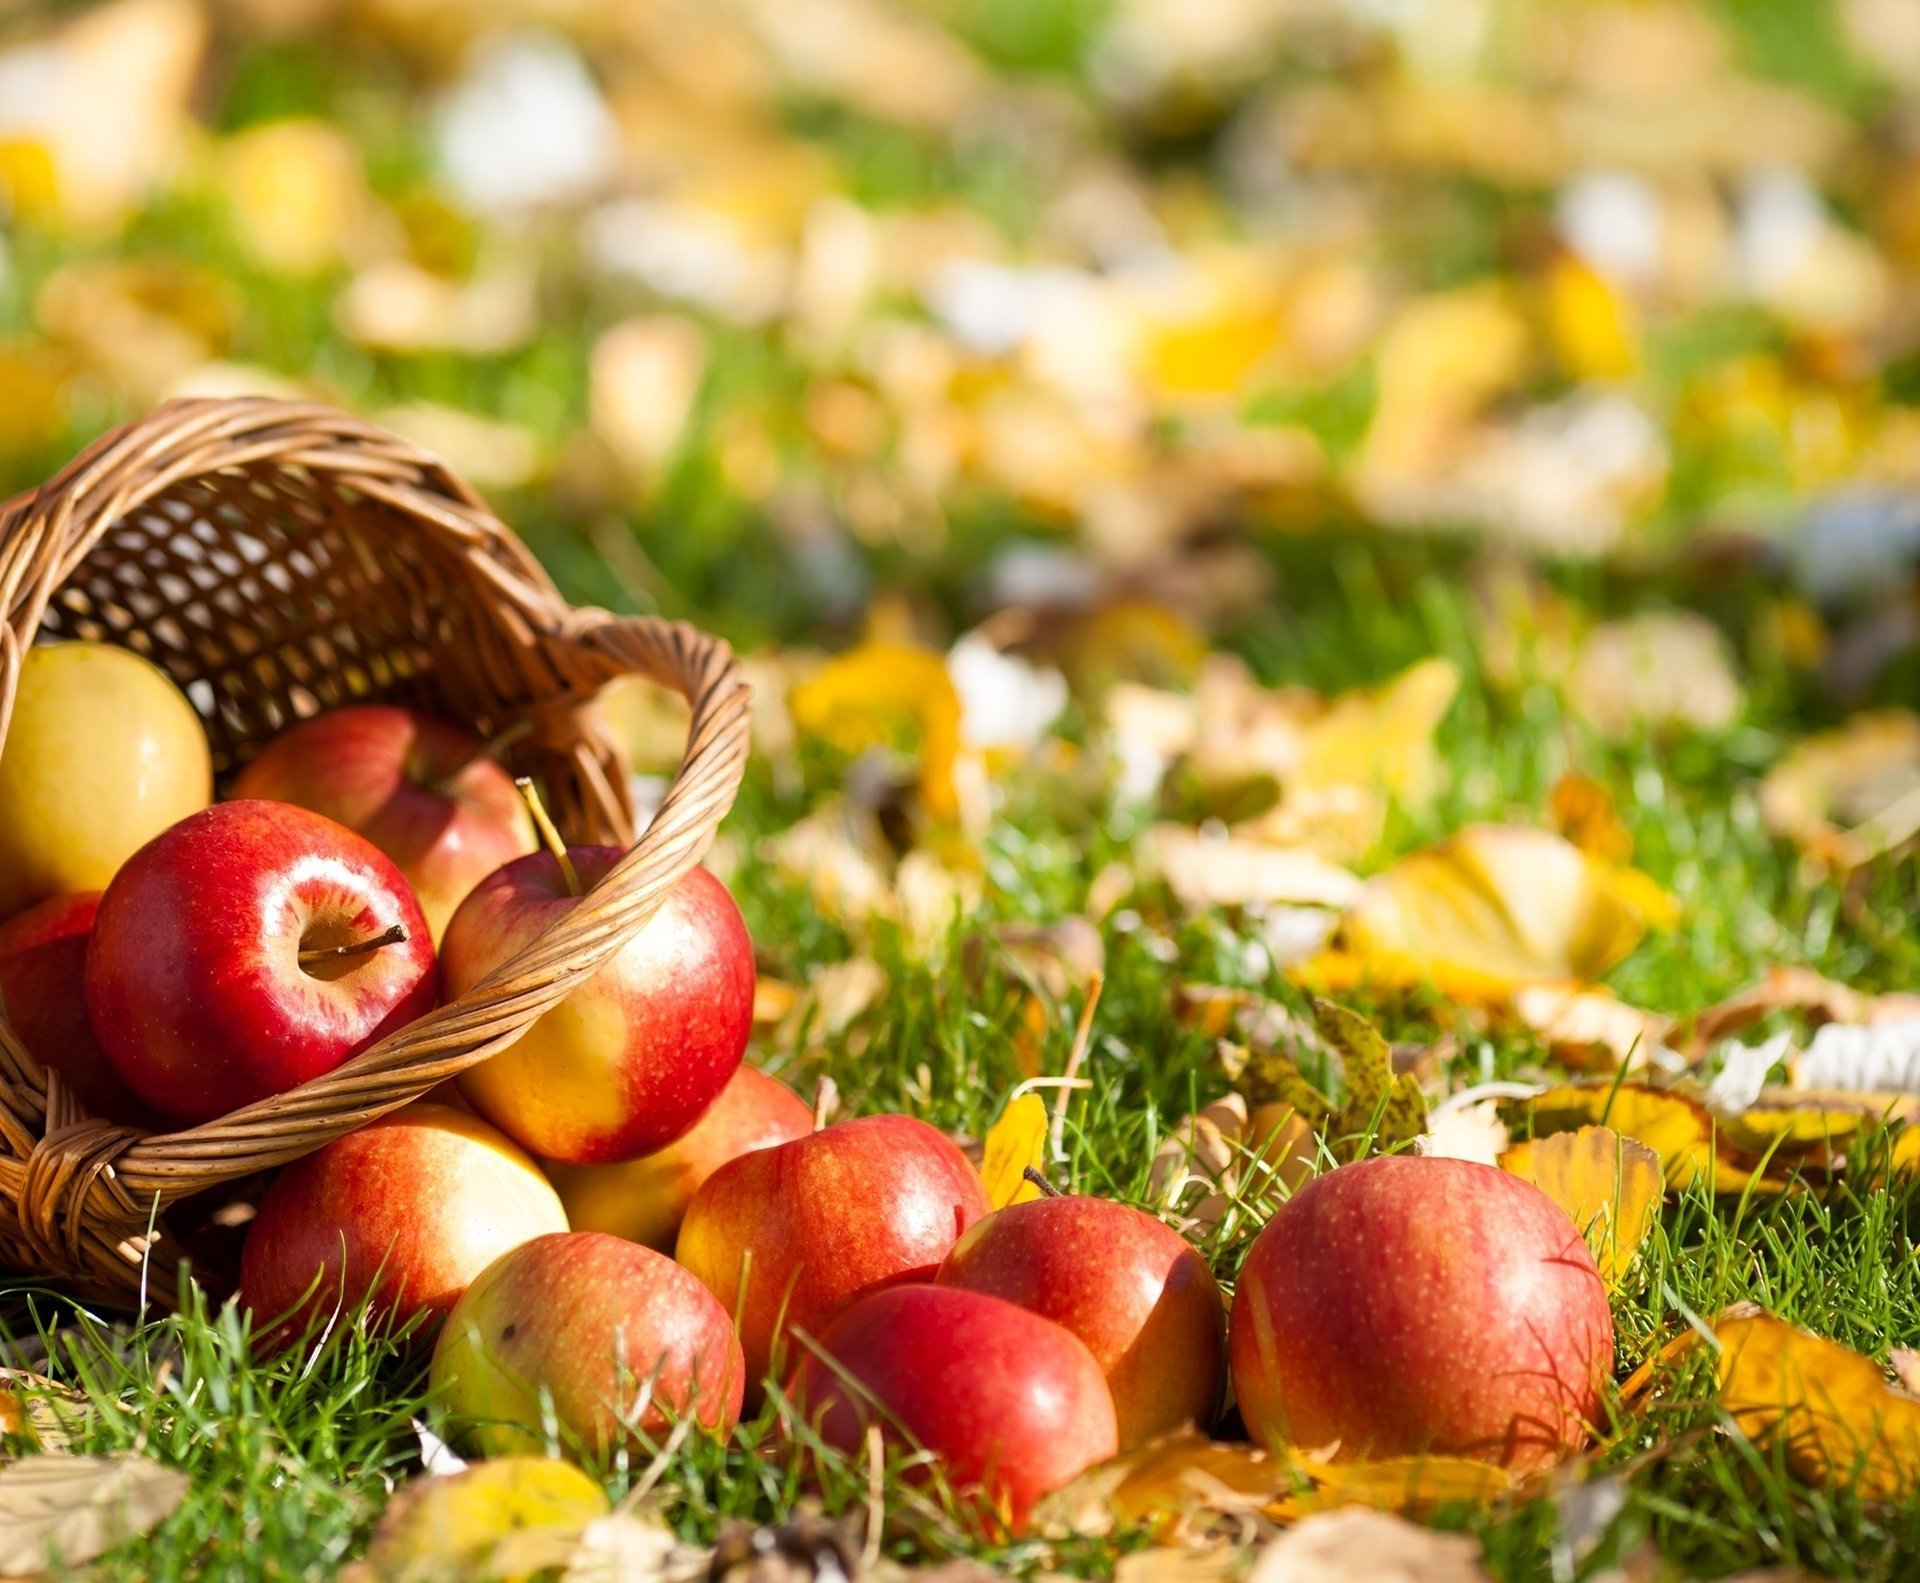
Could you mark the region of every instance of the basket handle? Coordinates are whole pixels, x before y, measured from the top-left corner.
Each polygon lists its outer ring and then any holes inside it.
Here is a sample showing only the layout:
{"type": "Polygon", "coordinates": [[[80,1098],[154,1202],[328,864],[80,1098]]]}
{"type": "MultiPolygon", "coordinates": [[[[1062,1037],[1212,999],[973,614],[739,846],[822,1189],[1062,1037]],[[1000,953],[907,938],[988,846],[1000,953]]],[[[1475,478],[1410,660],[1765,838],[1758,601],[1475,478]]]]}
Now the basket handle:
{"type": "Polygon", "coordinates": [[[532,1022],[610,960],[652,916],[674,885],[702,859],[740,787],[749,748],[749,689],[728,645],[688,625],[587,609],[572,612],[560,630],[543,635],[544,658],[572,685],[571,702],[586,704],[605,682],[635,671],[679,692],[691,706],[688,741],[677,773],[653,820],[631,849],[577,904],[532,944],[454,1002],[410,1023],[346,1064],[299,1087],[184,1131],[145,1137],[89,1122],[44,1138],[29,1161],[20,1209],[23,1222],[107,1245],[118,1242],[78,1209],[89,1196],[124,1228],[189,1192],[285,1163],[420,1097],[428,1090],[507,1047],[532,1022]]]}

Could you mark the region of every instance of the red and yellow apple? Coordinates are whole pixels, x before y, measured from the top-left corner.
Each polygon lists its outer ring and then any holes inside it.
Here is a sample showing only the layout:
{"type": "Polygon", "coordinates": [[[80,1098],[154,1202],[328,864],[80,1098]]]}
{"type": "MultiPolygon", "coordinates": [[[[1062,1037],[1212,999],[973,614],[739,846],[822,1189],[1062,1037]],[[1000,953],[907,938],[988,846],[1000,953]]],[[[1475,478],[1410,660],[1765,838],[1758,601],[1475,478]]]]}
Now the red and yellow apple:
{"type": "Polygon", "coordinates": [[[49,898],[0,925],[0,1011],[26,1050],[45,1068],[58,1073],[90,1115],[125,1125],[149,1126],[155,1118],[130,1091],[96,1044],[87,1017],[84,990],[85,959],[101,892],[49,898]]]}
{"type": "Polygon", "coordinates": [[[495,1129],[458,1110],[421,1101],[349,1133],[286,1167],[263,1195],[241,1255],[240,1291],[261,1327],[286,1319],[295,1330],[310,1317],[371,1297],[369,1312],[378,1322],[445,1317],[475,1278],[500,1255],[536,1237],[569,1229],[560,1200],[532,1160],[495,1129]]]}
{"type": "Polygon", "coordinates": [[[739,1416],[746,1368],[728,1315],[708,1290],[670,1258],[632,1242],[601,1233],[573,1232],[536,1238],[501,1256],[474,1281],[448,1318],[434,1355],[429,1381],[443,1405],[467,1426],[466,1440],[487,1455],[540,1450],[546,1438],[547,1403],[570,1447],[593,1454],[662,1438],[674,1420],[690,1415],[710,1432],[727,1433],[739,1416]]]}
{"type": "Polygon", "coordinates": [[[671,1252],[686,1210],[696,1192],[718,1168],[740,1155],[804,1137],[814,1129],[810,1108],[782,1082],[750,1066],[741,1065],[714,1102],[686,1134],[659,1151],[628,1163],[580,1167],[552,1161],[546,1169],[564,1204],[572,1229],[602,1231],[671,1252]]]}
{"type": "Polygon", "coordinates": [[[1115,1409],[1099,1363],[1072,1332],[1025,1309],[986,1294],[942,1286],[910,1285],[869,1294],[844,1311],[813,1340],[795,1373],[790,1390],[795,1410],[829,1446],[852,1458],[860,1455],[868,1426],[878,1422],[887,1438],[934,1453],[955,1493],[983,1495],[1011,1530],[1024,1529],[1036,1501],[1117,1451],[1115,1409]]]}
{"type": "Polygon", "coordinates": [[[846,1120],[788,1143],[740,1156],[716,1171],[693,1198],[680,1229],[676,1257],[705,1283],[737,1321],[746,1358],[750,1400],[787,1361],[785,1339],[791,1328],[818,1334],[837,1313],[866,1293],[895,1283],[930,1280],[957,1237],[989,1210],[984,1188],[973,1166],[949,1138],[924,1122],[895,1114],[846,1120]]]}
{"type": "Polygon", "coordinates": [[[1611,1369],[1614,1336],[1606,1289],[1584,1240],[1567,1213],[1531,1183],[1491,1166],[1451,1159],[1392,1156],[1338,1168],[1307,1184],[1281,1207],[1250,1249],[1239,1276],[1230,1325],[1230,1373],[1250,1435],[1269,1446],[1334,1447],[1341,1460],[1431,1453],[1485,1459],[1525,1472],[1544,1468],[1586,1443],[1611,1369]]]}
{"type": "Polygon", "coordinates": [[[486,755],[482,741],[466,729],[438,716],[393,706],[361,705],[334,709],[292,727],[274,738],[238,776],[233,795],[295,804],[331,818],[367,839],[394,862],[411,887],[437,941],[460,903],[479,881],[508,861],[536,849],[533,820],[508,773],[486,755]]]}
{"type": "MultiPolygon", "coordinates": [[[[651,1154],[685,1135],[712,1104],[740,1065],[750,1030],[755,981],[752,947],[738,909],[723,885],[703,869],[693,869],[668,894],[658,912],[614,958],[533,1023],[513,1045],[460,1077],[461,1091],[477,1111],[535,1155],[575,1164],[605,1164],[651,1154]]],[[[455,998],[531,944],[580,902],[556,856],[543,851],[508,863],[475,887],[447,926],[440,958],[447,995],[455,998]]],[[[624,854],[616,847],[575,847],[567,853],[580,886],[590,889],[624,854]]]]}
{"type": "Polygon", "coordinates": [[[34,646],[23,656],[11,716],[0,750],[0,919],[47,898],[103,889],[132,853],[180,819],[207,806],[212,796],[211,754],[205,734],[190,702],[156,665],[129,650],[102,644],[70,642],[34,646]]]}
{"type": "Polygon", "coordinates": [[[99,1047],[131,1090],[155,1111],[184,1122],[204,1121],[289,1089],[330,1070],[433,1007],[436,984],[433,952],[423,916],[394,864],[359,836],[320,815],[284,804],[248,800],[218,804],[174,825],[129,859],[102,897],[87,956],[85,1001],[99,1047]]]}
{"type": "Polygon", "coordinates": [[[945,1257],[937,1283],[999,1297],[1062,1325],[1083,1342],[1101,1366],[1112,1394],[1122,1448],[1187,1425],[1207,1426],[1218,1409],[1225,1376],[1225,1304],[1212,1270],[1197,1250],[1162,1220],[1130,1206],[1094,1197],[1060,1196],[1005,1207],[972,1226],[945,1257]]]}

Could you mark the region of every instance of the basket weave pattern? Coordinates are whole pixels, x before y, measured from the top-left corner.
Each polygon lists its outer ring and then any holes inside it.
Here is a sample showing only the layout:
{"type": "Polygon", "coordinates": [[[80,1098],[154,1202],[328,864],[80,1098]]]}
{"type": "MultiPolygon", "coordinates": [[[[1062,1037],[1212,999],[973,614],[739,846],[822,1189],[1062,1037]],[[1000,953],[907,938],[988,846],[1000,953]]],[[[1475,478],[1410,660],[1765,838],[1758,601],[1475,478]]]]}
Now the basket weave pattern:
{"type": "Polygon", "coordinates": [[[525,723],[511,756],[515,773],[534,775],[567,839],[627,845],[629,854],[542,939],[469,991],[322,1078],[204,1125],[148,1136],[85,1115],[67,1086],[29,1057],[0,1015],[0,1260],[101,1299],[166,1298],[175,1290],[179,1250],[156,1217],[179,1198],[289,1161],[407,1102],[501,1049],[631,939],[708,847],[737,790],[747,755],[747,690],[726,646],[686,625],[568,608],[531,554],[442,463],[401,439],[327,407],[260,400],[176,401],[96,442],[49,483],[0,507],[0,752],[25,651],[36,639],[79,638],[120,644],[152,658],[183,688],[204,722],[222,780],[284,726],[340,703],[374,698],[431,708],[487,737],[525,723]],[[675,783],[636,844],[624,766],[592,703],[599,687],[622,673],[640,673],[681,693],[692,707],[688,743],[675,783]]]}

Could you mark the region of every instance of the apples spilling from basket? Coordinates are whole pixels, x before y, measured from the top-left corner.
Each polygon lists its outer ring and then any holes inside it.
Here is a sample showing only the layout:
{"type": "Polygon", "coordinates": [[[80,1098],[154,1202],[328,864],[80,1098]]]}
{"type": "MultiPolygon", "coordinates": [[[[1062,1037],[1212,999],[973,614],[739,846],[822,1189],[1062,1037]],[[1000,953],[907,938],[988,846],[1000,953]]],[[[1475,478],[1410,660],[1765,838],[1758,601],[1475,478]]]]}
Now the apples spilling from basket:
{"type": "MultiPolygon", "coordinates": [[[[776,1392],[808,1442],[863,1456],[870,1429],[934,1453],[933,1465],[1017,1529],[1040,1497],[1120,1449],[1221,1415],[1227,1383],[1255,1440],[1352,1457],[1441,1452],[1534,1470],[1586,1441],[1612,1364],[1613,1329],[1601,1275],[1569,1217],[1528,1182],[1486,1166],[1405,1156],[1338,1168],[1298,1190],[1246,1252],[1230,1316],[1208,1259],[1159,1219],[1115,1200],[1057,1195],[992,1211],[978,1171],[947,1135],[904,1115],[865,1116],[822,1128],[791,1089],[744,1065],[755,981],[748,933],[726,888],[696,868],[609,962],[456,1083],[293,1162],[264,1191],[241,1255],[240,1286],[264,1345],[287,1345],[368,1299],[374,1316],[433,1340],[438,1397],[478,1449],[617,1450],[693,1424],[719,1433],[776,1392]]],[[[0,758],[0,1003],[16,1038],[102,1120],[146,1128],[210,1122],[321,1076],[511,965],[621,860],[616,848],[566,846],[477,738],[448,722],[396,707],[344,707],[290,727],[238,774],[231,801],[213,803],[209,748],[191,706],[156,667],[123,649],[69,642],[28,652],[0,758]]]]}

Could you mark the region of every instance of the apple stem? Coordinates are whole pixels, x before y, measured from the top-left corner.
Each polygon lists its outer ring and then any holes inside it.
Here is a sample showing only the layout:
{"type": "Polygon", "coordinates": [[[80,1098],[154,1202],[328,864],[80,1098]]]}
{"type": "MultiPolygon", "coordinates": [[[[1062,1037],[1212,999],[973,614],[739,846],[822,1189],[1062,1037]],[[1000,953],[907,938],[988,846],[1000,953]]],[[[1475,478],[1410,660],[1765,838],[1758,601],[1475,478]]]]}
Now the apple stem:
{"type": "Polygon", "coordinates": [[[1023,1178],[1036,1187],[1047,1197],[1059,1197],[1063,1195],[1038,1168],[1030,1165],[1023,1170],[1023,1178]]]}
{"type": "Polygon", "coordinates": [[[323,961],[355,957],[392,945],[406,943],[411,937],[405,923],[395,923],[381,934],[359,941],[337,946],[303,949],[298,952],[298,961],[303,966],[323,961]]]}
{"type": "Polygon", "coordinates": [[[434,789],[444,794],[450,794],[456,782],[469,770],[481,762],[496,760],[505,749],[531,732],[533,725],[532,719],[522,718],[507,726],[479,744],[474,752],[434,782],[434,789]]]}
{"type": "Polygon", "coordinates": [[[570,895],[577,898],[583,894],[583,889],[567,848],[546,810],[533,781],[527,777],[519,777],[515,783],[527,805],[544,844],[559,864],[570,895]]]}

